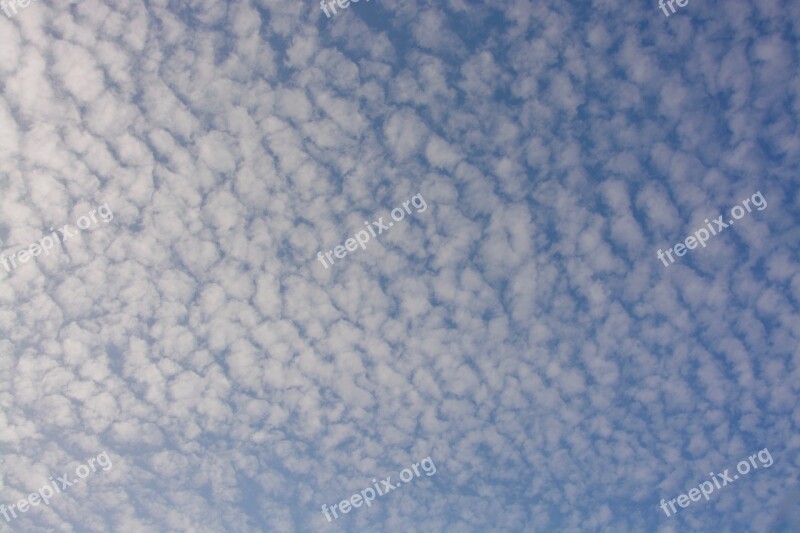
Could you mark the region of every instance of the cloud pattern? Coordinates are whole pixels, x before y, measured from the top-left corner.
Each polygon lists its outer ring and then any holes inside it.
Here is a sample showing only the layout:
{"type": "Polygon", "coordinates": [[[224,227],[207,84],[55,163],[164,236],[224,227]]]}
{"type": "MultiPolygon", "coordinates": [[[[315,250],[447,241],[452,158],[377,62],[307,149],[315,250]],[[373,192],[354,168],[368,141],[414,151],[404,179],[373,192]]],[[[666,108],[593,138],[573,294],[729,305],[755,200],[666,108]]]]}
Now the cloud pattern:
{"type": "Polygon", "coordinates": [[[361,1],[328,20],[315,2],[83,0],[61,4],[40,0],[0,24],[0,238],[6,255],[105,203],[115,215],[10,272],[0,269],[0,503],[10,504],[105,449],[115,465],[6,524],[1,531],[452,531],[796,531],[800,447],[800,130],[800,3],[783,0],[692,2],[667,19],[654,2],[361,1]],[[766,446],[776,462],[668,519],[657,505],[766,446]],[[654,255],[760,189],[768,204],[666,269],[654,255]],[[438,471],[329,524],[319,510],[429,455],[438,471]],[[429,207],[326,270],[314,258],[419,192],[429,207]]]}

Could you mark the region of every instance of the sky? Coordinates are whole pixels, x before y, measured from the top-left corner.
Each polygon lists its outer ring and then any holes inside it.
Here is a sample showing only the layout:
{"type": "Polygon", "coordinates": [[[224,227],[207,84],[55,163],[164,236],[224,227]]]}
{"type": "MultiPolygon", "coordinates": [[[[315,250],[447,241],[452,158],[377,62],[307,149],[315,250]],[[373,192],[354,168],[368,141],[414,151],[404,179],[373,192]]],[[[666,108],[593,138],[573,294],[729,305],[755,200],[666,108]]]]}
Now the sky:
{"type": "Polygon", "coordinates": [[[33,0],[0,13],[0,514],[0,532],[572,532],[799,531],[800,522],[800,2],[794,0],[688,1],[687,5],[609,1],[362,0],[327,16],[317,1],[255,0],[33,0]]]}

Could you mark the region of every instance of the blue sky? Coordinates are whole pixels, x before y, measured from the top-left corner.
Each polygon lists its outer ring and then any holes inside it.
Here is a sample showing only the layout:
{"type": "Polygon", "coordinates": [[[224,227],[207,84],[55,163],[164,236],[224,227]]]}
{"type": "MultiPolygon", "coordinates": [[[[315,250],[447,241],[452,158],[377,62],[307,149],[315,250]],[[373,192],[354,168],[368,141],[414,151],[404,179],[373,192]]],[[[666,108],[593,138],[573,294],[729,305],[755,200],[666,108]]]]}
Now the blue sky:
{"type": "Polygon", "coordinates": [[[800,3],[781,0],[690,2],[667,18],[655,2],[589,2],[361,0],[327,19],[318,2],[84,0],[60,3],[37,0],[11,16],[0,16],[0,253],[18,264],[0,271],[0,503],[7,507],[105,451],[114,463],[0,526],[0,531],[147,532],[525,531],[797,531],[800,463],[800,131],[800,3]],[[428,457],[437,469],[330,522],[321,511],[428,457]],[[773,461],[750,472],[668,517],[660,506],[767,448],[773,461]],[[329,266],[317,260],[416,195],[427,204],[329,266]],[[748,199],[751,209],[698,248],[673,250],[679,244],[748,199]],[[76,233],[44,255],[29,247],[66,224],[76,233]],[[114,216],[76,231],[79,220],[104,205],[114,216]],[[656,253],[670,249],[675,261],[665,267],[656,253]],[[765,208],[751,208],[760,192],[765,208]]]}

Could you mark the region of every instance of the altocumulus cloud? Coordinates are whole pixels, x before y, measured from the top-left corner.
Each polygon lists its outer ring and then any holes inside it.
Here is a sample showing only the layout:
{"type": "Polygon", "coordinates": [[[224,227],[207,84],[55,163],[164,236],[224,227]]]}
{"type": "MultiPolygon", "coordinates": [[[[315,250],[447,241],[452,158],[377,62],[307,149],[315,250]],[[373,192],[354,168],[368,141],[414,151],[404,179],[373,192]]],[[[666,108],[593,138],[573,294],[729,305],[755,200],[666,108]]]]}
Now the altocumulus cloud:
{"type": "Polygon", "coordinates": [[[20,515],[12,525],[22,531],[653,531],[733,529],[760,531],[790,523],[798,476],[800,347],[798,76],[798,2],[694,2],[667,19],[654,3],[562,2],[360,2],[328,21],[316,2],[83,0],[72,3],[33,2],[10,19],[0,16],[0,254],[37,241],[52,225],[73,220],[105,203],[115,219],[60,243],[60,250],[0,276],[0,502],[16,502],[105,449],[115,467],[20,515]],[[319,268],[314,255],[419,192],[429,206],[423,216],[409,217],[334,269],[319,268]],[[666,519],[658,501],[694,486],[712,471],[768,447],[775,464],[666,519]],[[423,457],[435,457],[437,475],[417,479],[377,504],[328,523],[318,506],[374,485],[373,478],[406,468],[423,457]],[[653,250],[673,244],[756,191],[762,192],[770,205],[665,270],[653,250]]]}

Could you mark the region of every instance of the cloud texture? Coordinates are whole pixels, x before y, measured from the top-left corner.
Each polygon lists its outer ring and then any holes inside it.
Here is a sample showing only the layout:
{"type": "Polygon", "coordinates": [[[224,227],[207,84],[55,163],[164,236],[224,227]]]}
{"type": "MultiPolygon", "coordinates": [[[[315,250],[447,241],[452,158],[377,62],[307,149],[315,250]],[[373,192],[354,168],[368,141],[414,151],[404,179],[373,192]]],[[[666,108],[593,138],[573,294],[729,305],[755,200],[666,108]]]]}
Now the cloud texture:
{"type": "Polygon", "coordinates": [[[327,19],[316,2],[119,0],[37,1],[10,18],[0,15],[0,252],[9,255],[105,203],[115,215],[10,271],[0,267],[0,503],[11,504],[105,449],[115,465],[1,526],[0,531],[609,531],[760,531],[796,525],[800,466],[800,76],[799,3],[785,0],[692,1],[667,19],[654,3],[425,0],[359,2],[327,19]],[[712,497],[667,519],[658,506],[766,446],[775,465],[751,473],[712,497]],[[670,246],[758,190],[769,203],[665,269],[655,251],[670,246]],[[430,455],[438,470],[329,524],[320,510],[430,455]],[[327,270],[315,259],[419,192],[428,206],[327,270]]]}

